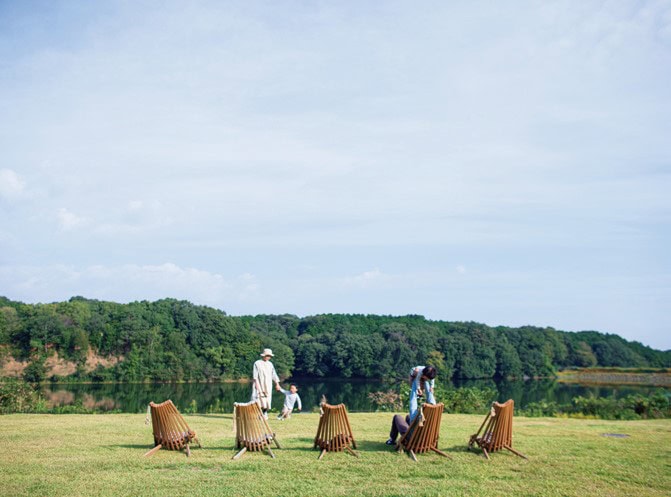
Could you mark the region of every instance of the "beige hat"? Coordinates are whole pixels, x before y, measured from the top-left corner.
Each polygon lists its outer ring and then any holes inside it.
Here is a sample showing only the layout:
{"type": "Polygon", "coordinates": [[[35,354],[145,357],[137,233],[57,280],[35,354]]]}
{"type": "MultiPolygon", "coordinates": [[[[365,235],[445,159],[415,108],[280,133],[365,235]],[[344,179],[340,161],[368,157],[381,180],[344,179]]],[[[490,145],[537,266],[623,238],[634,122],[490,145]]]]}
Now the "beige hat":
{"type": "Polygon", "coordinates": [[[274,355],[271,349],[269,348],[267,348],[263,350],[263,352],[259,355],[263,357],[268,356],[274,357],[274,355]]]}

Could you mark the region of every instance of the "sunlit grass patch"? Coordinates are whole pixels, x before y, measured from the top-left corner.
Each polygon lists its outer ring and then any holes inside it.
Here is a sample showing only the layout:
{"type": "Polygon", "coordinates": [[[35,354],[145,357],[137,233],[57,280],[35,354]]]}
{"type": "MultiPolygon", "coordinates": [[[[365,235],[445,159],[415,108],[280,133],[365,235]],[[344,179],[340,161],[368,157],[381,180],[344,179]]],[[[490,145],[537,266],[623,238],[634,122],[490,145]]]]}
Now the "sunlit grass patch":
{"type": "Polygon", "coordinates": [[[515,417],[514,446],[529,457],[529,462],[508,453],[495,453],[489,462],[476,452],[466,451],[467,438],[476,431],[484,416],[445,414],[443,418],[439,447],[453,457],[452,461],[433,454],[418,455],[419,463],[385,445],[391,419],[391,414],[355,413],[349,416],[358,445],[359,458],[343,453],[327,453],[320,462],[312,445],[318,422],[318,414],[300,414],[285,422],[269,420],[283,448],[275,450],[276,460],[262,453],[247,453],[237,462],[230,459],[235,453],[231,415],[185,415],[190,427],[198,432],[204,448],[194,448],[189,459],[183,453],[161,450],[148,459],[142,456],[152,445],[152,429],[144,424],[144,415],[10,415],[0,417],[0,432],[4,443],[0,464],[0,494],[16,496],[123,496],[179,496],[298,495],[305,496],[480,495],[589,496],[662,496],[671,495],[671,420],[615,421],[515,417]],[[603,437],[604,433],[628,434],[626,438],[603,437]]]}

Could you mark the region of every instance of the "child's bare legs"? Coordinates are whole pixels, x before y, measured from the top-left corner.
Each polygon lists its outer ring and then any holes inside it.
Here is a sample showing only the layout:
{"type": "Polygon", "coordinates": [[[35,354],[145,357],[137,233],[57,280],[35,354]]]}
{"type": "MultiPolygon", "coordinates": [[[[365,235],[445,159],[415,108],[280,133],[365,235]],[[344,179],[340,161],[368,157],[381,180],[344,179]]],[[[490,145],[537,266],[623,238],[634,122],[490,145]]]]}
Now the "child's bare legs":
{"type": "Polygon", "coordinates": [[[281,413],[278,415],[277,419],[280,420],[288,419],[290,417],[291,411],[291,410],[284,408],[283,408],[281,413]]]}
{"type": "Polygon", "coordinates": [[[280,419],[278,420],[283,421],[288,418],[291,411],[289,411],[285,406],[284,408],[283,406],[282,411],[278,417],[277,415],[277,419],[280,419]]]}

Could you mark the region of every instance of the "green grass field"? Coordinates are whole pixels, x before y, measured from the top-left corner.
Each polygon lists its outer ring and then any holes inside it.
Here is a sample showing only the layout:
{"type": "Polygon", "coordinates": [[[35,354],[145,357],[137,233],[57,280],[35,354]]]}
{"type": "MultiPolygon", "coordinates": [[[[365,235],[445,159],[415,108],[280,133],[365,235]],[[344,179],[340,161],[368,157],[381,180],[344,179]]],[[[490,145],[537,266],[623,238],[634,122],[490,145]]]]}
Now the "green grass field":
{"type": "Polygon", "coordinates": [[[142,456],[152,445],[151,427],[144,425],[144,415],[0,415],[0,433],[3,444],[0,459],[0,495],[5,496],[278,496],[413,496],[666,496],[671,495],[671,420],[619,421],[516,417],[514,446],[529,457],[529,462],[508,453],[494,453],[491,462],[465,448],[469,435],[477,430],[483,416],[444,414],[439,447],[451,455],[452,461],[433,454],[419,455],[419,464],[385,446],[391,415],[378,413],[370,414],[349,414],[353,430],[359,445],[359,459],[345,453],[328,453],[320,462],[311,446],[318,422],[318,414],[300,414],[285,422],[270,421],[284,449],[275,449],[276,459],[257,453],[246,453],[241,460],[230,460],[235,453],[231,415],[199,415],[185,416],[191,428],[198,432],[204,448],[194,448],[189,459],[183,453],[161,450],[149,459],[142,456]],[[627,434],[627,438],[604,437],[604,433],[627,434]]]}

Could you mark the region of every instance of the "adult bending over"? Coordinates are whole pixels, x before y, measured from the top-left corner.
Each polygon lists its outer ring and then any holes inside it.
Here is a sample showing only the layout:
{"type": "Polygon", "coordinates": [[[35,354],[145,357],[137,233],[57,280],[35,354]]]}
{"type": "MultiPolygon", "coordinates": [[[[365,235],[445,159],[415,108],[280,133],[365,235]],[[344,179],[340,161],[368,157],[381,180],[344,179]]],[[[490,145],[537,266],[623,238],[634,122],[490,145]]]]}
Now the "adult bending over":
{"type": "Polygon", "coordinates": [[[389,438],[386,443],[388,445],[395,445],[397,437],[406,433],[408,429],[418,412],[418,398],[426,394],[426,402],[430,404],[435,404],[434,390],[436,370],[433,366],[416,366],[410,370],[409,382],[411,387],[411,392],[409,402],[409,415],[404,417],[398,414],[393,417],[389,438]]]}

